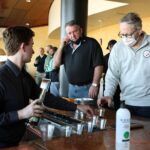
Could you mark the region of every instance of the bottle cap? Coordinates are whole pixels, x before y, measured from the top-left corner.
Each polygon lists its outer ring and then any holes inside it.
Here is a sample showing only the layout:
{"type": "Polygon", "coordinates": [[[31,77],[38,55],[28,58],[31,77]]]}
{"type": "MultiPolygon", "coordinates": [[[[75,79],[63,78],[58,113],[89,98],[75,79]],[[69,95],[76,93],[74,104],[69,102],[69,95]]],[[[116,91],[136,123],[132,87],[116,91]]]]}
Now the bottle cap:
{"type": "Polygon", "coordinates": [[[123,100],[122,102],[121,100],[120,108],[125,108],[125,100],[123,100]]]}

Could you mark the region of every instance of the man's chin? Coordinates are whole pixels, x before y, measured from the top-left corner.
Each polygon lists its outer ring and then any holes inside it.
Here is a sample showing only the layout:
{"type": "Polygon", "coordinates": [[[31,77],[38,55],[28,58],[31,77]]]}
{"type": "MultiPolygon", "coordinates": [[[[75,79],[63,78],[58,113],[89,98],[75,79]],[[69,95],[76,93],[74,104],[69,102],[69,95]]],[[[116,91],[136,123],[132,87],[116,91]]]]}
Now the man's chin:
{"type": "Polygon", "coordinates": [[[31,58],[25,61],[27,62],[24,63],[30,63],[31,62],[31,58]]]}

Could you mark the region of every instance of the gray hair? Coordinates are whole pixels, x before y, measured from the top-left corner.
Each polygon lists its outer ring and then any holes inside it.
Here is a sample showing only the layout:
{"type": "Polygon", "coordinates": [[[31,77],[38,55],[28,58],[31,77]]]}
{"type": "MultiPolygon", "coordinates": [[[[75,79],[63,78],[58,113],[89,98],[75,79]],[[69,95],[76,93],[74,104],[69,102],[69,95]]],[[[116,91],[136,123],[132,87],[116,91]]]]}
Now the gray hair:
{"type": "Polygon", "coordinates": [[[75,20],[72,20],[68,22],[65,24],[65,27],[70,26],[74,26],[75,25],[80,26],[79,22],[75,20]]]}
{"type": "Polygon", "coordinates": [[[131,12],[127,14],[121,19],[120,23],[126,22],[127,24],[131,24],[135,26],[136,29],[141,29],[142,27],[142,21],[138,14],[131,12]]]}

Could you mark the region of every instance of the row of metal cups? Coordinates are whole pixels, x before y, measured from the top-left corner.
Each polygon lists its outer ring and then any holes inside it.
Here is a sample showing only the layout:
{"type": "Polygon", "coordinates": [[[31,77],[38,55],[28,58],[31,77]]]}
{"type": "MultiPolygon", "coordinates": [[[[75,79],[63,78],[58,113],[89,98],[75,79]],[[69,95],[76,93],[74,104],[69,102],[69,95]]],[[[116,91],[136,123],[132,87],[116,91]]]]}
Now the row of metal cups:
{"type": "MultiPolygon", "coordinates": [[[[106,119],[102,118],[100,118],[97,116],[93,116],[93,119],[92,120],[85,123],[86,122],[82,123],[78,123],[76,127],[74,126],[68,125],[63,127],[64,129],[64,133],[65,131],[64,135],[65,137],[69,137],[73,134],[82,135],[84,131],[88,133],[92,133],[94,128],[96,128],[94,127],[101,129],[99,130],[104,130],[106,127],[106,119]]],[[[48,123],[44,123],[39,126],[40,127],[41,135],[42,139],[45,141],[49,139],[52,139],[53,137],[54,132],[55,128],[56,127],[52,124],[48,123]]]]}
{"type": "MultiPolygon", "coordinates": [[[[74,117],[76,119],[80,120],[84,122],[84,128],[86,127],[88,132],[91,133],[89,132],[93,132],[93,128],[95,127],[101,130],[102,130],[106,129],[106,124],[107,120],[104,118],[105,113],[105,109],[103,107],[99,107],[99,108],[96,113],[96,115],[95,115],[91,118],[86,118],[85,114],[81,111],[77,110],[76,111],[74,117]]],[[[79,127],[78,126],[77,124],[77,126],[77,132],[79,127]]],[[[81,130],[83,128],[80,124],[79,126],[81,126],[81,130]]]]}
{"type": "Polygon", "coordinates": [[[98,116],[93,116],[92,120],[86,122],[80,123],[77,124],[76,129],[73,128],[75,127],[70,126],[66,126],[65,129],[65,135],[66,137],[70,137],[72,135],[70,134],[74,134],[76,133],[78,135],[82,135],[83,133],[83,131],[88,133],[92,133],[94,128],[96,128],[102,130],[106,129],[106,124],[107,120],[103,118],[99,118],[98,116]]]}
{"type": "MultiPolygon", "coordinates": [[[[93,117],[88,119],[89,120],[84,119],[86,118],[84,113],[78,110],[75,113],[75,114],[74,118],[77,119],[82,120],[82,122],[77,124],[76,126],[67,125],[63,127],[64,129],[64,133],[65,131],[64,136],[66,137],[70,137],[72,133],[73,134],[82,135],[84,131],[88,133],[92,133],[94,128],[96,127],[97,128],[101,130],[107,129],[106,128],[106,124],[107,120],[104,118],[103,118],[105,113],[105,109],[104,108],[100,108],[99,110],[98,108],[98,115],[94,115],[93,117]]],[[[41,133],[42,138],[44,141],[48,139],[52,139],[54,133],[55,127],[53,124],[47,123],[43,123],[39,125],[41,133]]]]}

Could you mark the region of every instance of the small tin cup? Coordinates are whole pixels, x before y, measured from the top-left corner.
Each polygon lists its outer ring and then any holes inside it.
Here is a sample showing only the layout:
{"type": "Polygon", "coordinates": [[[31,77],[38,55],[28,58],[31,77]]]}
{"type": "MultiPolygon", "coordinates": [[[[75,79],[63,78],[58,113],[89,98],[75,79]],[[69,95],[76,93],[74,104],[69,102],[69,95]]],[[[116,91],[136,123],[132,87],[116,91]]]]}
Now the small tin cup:
{"type": "Polygon", "coordinates": [[[77,126],[77,134],[80,135],[82,134],[84,126],[84,124],[80,123],[78,123],[77,126]]]}
{"type": "Polygon", "coordinates": [[[87,123],[88,129],[88,133],[92,133],[93,131],[93,125],[92,121],[90,121],[87,123]]]}
{"type": "Polygon", "coordinates": [[[107,120],[103,118],[101,118],[99,122],[99,126],[100,130],[102,130],[106,129],[106,126],[107,120]]]}
{"type": "Polygon", "coordinates": [[[105,109],[101,107],[100,107],[98,111],[99,111],[99,117],[104,117],[105,113],[105,109]]]}
{"type": "Polygon", "coordinates": [[[65,129],[65,137],[70,137],[72,132],[72,127],[70,126],[66,126],[65,129]]]}

